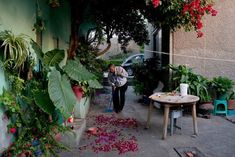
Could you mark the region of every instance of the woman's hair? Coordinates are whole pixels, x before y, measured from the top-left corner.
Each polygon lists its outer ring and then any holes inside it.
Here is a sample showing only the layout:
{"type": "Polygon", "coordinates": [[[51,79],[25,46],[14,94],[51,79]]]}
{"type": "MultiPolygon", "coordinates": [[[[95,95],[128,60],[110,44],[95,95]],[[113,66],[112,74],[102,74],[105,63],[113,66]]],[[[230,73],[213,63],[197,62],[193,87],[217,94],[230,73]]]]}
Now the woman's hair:
{"type": "Polygon", "coordinates": [[[108,66],[109,69],[111,66],[114,66],[113,62],[112,64],[111,62],[108,66]]]}

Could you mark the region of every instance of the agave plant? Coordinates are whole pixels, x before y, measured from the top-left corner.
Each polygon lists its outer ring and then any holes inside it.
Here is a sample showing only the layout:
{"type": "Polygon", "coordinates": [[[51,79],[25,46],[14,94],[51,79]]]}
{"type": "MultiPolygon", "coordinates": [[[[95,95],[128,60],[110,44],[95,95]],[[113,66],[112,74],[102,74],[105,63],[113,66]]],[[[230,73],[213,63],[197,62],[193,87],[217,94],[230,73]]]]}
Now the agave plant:
{"type": "Polygon", "coordinates": [[[29,55],[29,45],[27,40],[27,36],[23,34],[17,35],[15,35],[10,31],[7,30],[5,31],[0,32],[0,40],[4,41],[3,42],[1,46],[2,47],[4,47],[4,55],[3,59],[4,65],[9,67],[15,69],[22,67],[24,64],[24,63],[29,55]]]}

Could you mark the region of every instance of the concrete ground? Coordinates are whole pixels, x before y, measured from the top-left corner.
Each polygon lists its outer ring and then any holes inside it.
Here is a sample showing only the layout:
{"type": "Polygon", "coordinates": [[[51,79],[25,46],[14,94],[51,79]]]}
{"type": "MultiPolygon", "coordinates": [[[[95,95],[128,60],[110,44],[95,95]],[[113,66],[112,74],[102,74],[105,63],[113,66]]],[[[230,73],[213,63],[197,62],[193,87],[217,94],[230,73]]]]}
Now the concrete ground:
{"type": "MultiPolygon", "coordinates": [[[[130,128],[122,130],[126,135],[132,135],[136,137],[138,145],[138,151],[120,154],[116,151],[102,152],[95,153],[90,148],[80,150],[82,146],[87,145],[91,139],[88,139],[85,132],[82,138],[79,145],[72,148],[71,152],[64,152],[59,155],[65,157],[118,157],[116,156],[130,157],[180,157],[173,148],[180,147],[195,147],[203,153],[207,157],[235,157],[235,124],[232,123],[225,119],[225,117],[219,116],[213,116],[209,119],[197,118],[199,133],[197,137],[191,135],[193,134],[192,117],[186,114],[177,121],[182,123],[182,130],[177,130],[173,136],[170,136],[169,132],[166,140],[162,140],[163,114],[162,110],[155,108],[152,116],[151,127],[147,130],[145,130],[145,126],[147,117],[148,106],[145,106],[137,102],[140,96],[136,96],[131,86],[129,86],[126,95],[126,104],[121,114],[117,115],[117,117],[126,118],[130,117],[136,119],[138,123],[138,128],[134,129],[130,128]]],[[[108,98],[105,105],[105,100],[101,100],[97,103],[91,106],[89,114],[87,118],[87,128],[94,126],[94,116],[103,114],[106,115],[111,115],[111,113],[104,113],[105,106],[108,102],[108,98]]]]}

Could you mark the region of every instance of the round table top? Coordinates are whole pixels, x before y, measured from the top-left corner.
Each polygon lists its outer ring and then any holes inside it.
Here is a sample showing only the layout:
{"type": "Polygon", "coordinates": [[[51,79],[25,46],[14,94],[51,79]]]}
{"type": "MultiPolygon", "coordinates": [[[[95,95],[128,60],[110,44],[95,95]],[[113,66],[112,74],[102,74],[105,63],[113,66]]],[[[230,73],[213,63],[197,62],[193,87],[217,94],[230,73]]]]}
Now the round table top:
{"type": "Polygon", "coordinates": [[[182,96],[178,93],[172,93],[168,92],[170,93],[156,93],[152,94],[149,98],[160,103],[171,104],[182,104],[193,103],[199,101],[199,97],[198,96],[190,95],[182,96]]]}

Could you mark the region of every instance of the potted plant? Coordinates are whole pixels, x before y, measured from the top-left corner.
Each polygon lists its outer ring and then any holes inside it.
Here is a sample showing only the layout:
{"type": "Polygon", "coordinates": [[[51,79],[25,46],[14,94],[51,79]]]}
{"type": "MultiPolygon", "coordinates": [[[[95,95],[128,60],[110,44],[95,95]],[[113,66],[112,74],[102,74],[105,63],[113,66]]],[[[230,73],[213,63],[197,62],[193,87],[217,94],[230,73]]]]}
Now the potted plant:
{"type": "Polygon", "coordinates": [[[206,102],[211,101],[211,95],[209,91],[211,82],[206,78],[201,75],[194,73],[191,68],[189,68],[184,65],[178,65],[180,66],[173,65],[169,65],[169,66],[172,70],[173,73],[172,76],[173,81],[174,89],[177,90],[179,89],[180,83],[186,83],[189,85],[188,88],[188,93],[194,95],[198,96],[200,98],[200,102],[206,102]]]}
{"type": "Polygon", "coordinates": [[[235,108],[235,94],[234,90],[232,90],[227,99],[228,107],[228,109],[234,110],[235,108]]]}
{"type": "Polygon", "coordinates": [[[133,81],[134,89],[137,94],[143,95],[142,100],[143,104],[147,104],[148,105],[150,101],[148,97],[153,93],[153,90],[157,88],[160,78],[162,69],[160,69],[160,66],[158,58],[152,58],[148,59],[142,63],[140,63],[134,64],[133,69],[135,75],[134,76],[133,81]]]}
{"type": "Polygon", "coordinates": [[[82,82],[77,82],[77,83],[73,85],[73,88],[72,86],[74,92],[76,96],[78,101],[77,102],[74,108],[74,117],[77,118],[85,118],[88,112],[90,105],[91,93],[91,89],[89,87],[89,83],[88,85],[87,81],[80,81],[82,82]]]}
{"type": "Polygon", "coordinates": [[[230,79],[224,76],[225,77],[221,76],[218,76],[220,77],[214,77],[212,81],[212,87],[215,91],[216,95],[216,99],[222,100],[226,100],[228,92],[232,89],[234,84],[233,80],[230,79]]]}
{"type": "Polygon", "coordinates": [[[4,68],[8,68],[9,71],[16,70],[17,70],[23,67],[26,61],[30,54],[29,51],[29,45],[27,40],[28,38],[27,36],[23,34],[17,35],[14,34],[10,31],[6,30],[1,32],[0,33],[0,40],[4,41],[3,42],[1,46],[2,47],[4,48],[4,52],[3,61],[4,68]]]}

